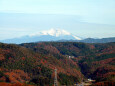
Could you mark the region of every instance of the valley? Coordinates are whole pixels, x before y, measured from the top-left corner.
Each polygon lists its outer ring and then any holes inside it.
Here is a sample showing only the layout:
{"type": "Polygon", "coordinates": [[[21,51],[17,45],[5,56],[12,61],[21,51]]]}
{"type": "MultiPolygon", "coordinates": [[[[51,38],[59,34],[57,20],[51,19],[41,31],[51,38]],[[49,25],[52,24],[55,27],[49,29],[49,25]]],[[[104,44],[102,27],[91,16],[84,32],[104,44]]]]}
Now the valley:
{"type": "Polygon", "coordinates": [[[55,75],[54,73],[54,69],[57,68],[57,78],[59,85],[65,85],[70,86],[68,85],[73,85],[76,83],[80,83],[83,81],[85,81],[90,78],[93,80],[95,80],[95,84],[107,84],[111,84],[114,86],[115,76],[115,43],[91,43],[71,42],[43,42],[39,43],[25,43],[17,45],[18,44],[8,44],[0,43],[0,83],[2,82],[11,84],[14,83],[23,83],[34,86],[52,86],[54,83],[54,79],[55,75]]]}

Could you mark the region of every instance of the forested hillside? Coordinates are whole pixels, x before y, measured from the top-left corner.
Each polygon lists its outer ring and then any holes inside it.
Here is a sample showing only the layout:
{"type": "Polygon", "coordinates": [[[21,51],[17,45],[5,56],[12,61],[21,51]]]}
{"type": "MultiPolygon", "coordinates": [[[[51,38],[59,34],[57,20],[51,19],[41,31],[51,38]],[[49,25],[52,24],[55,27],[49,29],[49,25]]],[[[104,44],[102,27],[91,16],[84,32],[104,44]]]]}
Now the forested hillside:
{"type": "Polygon", "coordinates": [[[10,44],[6,44],[0,43],[0,82],[17,83],[25,83],[30,85],[34,85],[43,86],[48,85],[52,86],[54,82],[54,69],[57,68],[58,76],[58,80],[59,84],[64,85],[71,85],[77,83],[78,83],[89,78],[96,80],[96,82],[102,82],[107,81],[111,82],[115,81],[115,43],[95,44],[84,43],[70,42],[45,42],[43,43],[27,43],[18,45],[10,44]]]}

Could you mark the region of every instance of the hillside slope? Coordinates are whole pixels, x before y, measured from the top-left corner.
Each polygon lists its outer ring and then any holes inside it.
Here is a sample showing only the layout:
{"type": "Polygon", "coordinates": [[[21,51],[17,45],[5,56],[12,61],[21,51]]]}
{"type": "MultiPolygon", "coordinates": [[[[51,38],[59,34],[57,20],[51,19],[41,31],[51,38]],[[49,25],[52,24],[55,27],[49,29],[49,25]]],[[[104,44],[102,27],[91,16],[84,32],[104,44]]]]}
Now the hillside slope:
{"type": "Polygon", "coordinates": [[[27,43],[18,45],[10,44],[6,44],[0,43],[0,80],[1,82],[18,83],[25,83],[34,85],[36,84],[40,86],[50,85],[52,86],[53,85],[54,73],[54,69],[57,68],[58,70],[58,80],[60,84],[65,85],[65,84],[68,85],[73,84],[77,82],[78,83],[85,79],[90,78],[94,79],[98,82],[103,81],[115,81],[115,43],[95,44],[82,43],[70,42],[46,42],[42,43],[27,43]]]}
{"type": "Polygon", "coordinates": [[[19,46],[20,45],[14,45],[2,44],[1,42],[0,47],[0,80],[4,82],[16,83],[23,82],[23,83],[26,82],[41,85],[39,86],[44,86],[46,83],[46,85],[51,84],[51,85],[53,84],[54,74],[54,69],[57,68],[58,70],[58,79],[61,84],[73,84],[75,82],[80,82],[80,81],[83,76],[78,65],[72,60],[67,58],[58,52],[49,52],[46,50],[38,47],[37,49],[41,51],[40,52],[34,49],[34,50],[19,46]]]}
{"type": "MultiPolygon", "coordinates": [[[[32,44],[34,43],[26,44],[21,44],[21,46],[24,46],[28,48],[36,51],[37,52],[42,52],[40,53],[45,54],[40,50],[38,49],[44,49],[49,54],[50,52],[55,55],[56,52],[66,57],[69,56],[73,56],[75,57],[70,60],[72,60],[81,68],[81,72],[83,73],[85,77],[95,79],[98,81],[103,81],[110,80],[114,81],[115,79],[115,66],[114,68],[115,64],[114,65],[115,61],[115,43],[108,43],[102,44],[104,43],[96,44],[83,43],[69,42],[49,42],[45,43],[40,43],[36,44],[38,43],[32,44]]],[[[59,59],[59,56],[58,57],[59,59]]]]}

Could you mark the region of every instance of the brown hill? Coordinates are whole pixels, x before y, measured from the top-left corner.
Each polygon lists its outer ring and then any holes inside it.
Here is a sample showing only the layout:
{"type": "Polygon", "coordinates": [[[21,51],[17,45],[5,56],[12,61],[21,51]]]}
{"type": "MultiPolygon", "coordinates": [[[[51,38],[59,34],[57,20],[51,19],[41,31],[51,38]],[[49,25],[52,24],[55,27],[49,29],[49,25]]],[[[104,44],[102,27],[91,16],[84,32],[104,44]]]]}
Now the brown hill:
{"type": "Polygon", "coordinates": [[[8,44],[0,44],[0,81],[2,82],[17,83],[22,83],[27,82],[27,84],[36,84],[41,86],[48,85],[53,85],[54,73],[54,69],[57,68],[58,70],[58,82],[59,80],[60,84],[67,85],[77,83],[88,78],[91,78],[96,80],[97,82],[102,81],[114,81],[115,79],[115,67],[114,69],[115,63],[115,43],[97,44],[78,43],[74,42],[46,42],[42,43],[30,43],[18,45],[8,44]]]}

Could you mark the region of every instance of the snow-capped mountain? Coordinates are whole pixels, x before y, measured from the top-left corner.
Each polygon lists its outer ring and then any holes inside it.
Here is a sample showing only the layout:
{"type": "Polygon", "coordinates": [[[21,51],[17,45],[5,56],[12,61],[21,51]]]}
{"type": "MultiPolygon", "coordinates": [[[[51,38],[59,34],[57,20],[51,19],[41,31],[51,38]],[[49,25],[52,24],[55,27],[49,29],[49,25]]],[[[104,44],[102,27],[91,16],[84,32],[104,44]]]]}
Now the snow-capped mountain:
{"type": "Polygon", "coordinates": [[[68,35],[72,35],[70,33],[64,30],[56,29],[52,29],[43,31],[33,34],[29,35],[31,36],[42,35],[49,35],[59,37],[59,36],[68,35]]]}
{"type": "Polygon", "coordinates": [[[75,38],[76,40],[80,40],[82,39],[78,37],[74,35],[73,35],[70,33],[64,30],[58,29],[52,29],[43,31],[33,34],[29,35],[31,36],[35,36],[48,35],[56,37],[60,37],[67,36],[72,36],[73,38],[71,39],[75,38]]]}
{"type": "Polygon", "coordinates": [[[51,30],[47,30],[43,31],[28,35],[29,36],[24,36],[19,38],[9,39],[1,41],[1,42],[8,43],[18,43],[16,44],[23,43],[35,42],[44,41],[51,41],[66,40],[80,40],[82,39],[64,30],[58,29],[49,29],[51,30]]]}

